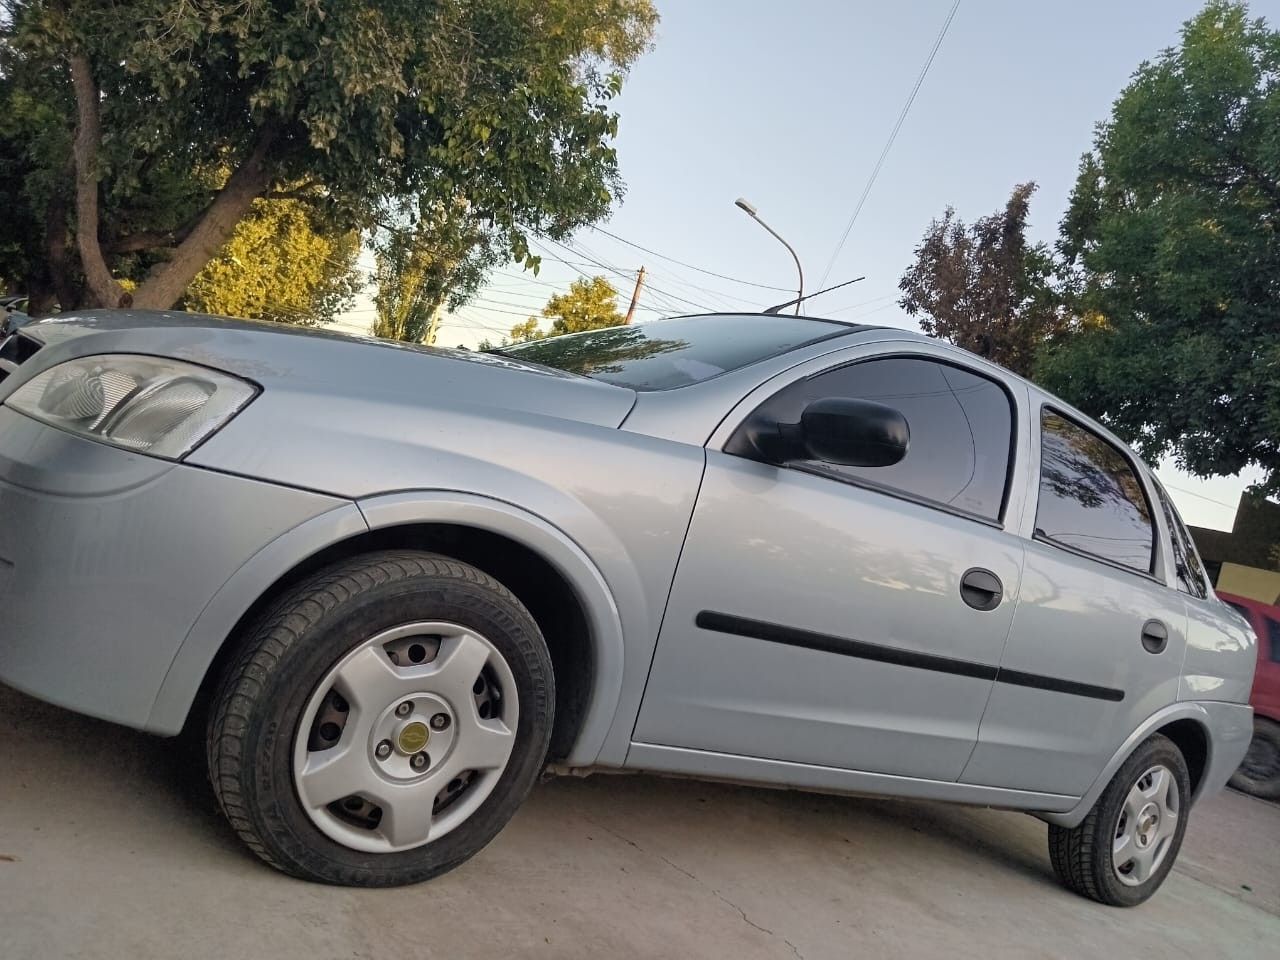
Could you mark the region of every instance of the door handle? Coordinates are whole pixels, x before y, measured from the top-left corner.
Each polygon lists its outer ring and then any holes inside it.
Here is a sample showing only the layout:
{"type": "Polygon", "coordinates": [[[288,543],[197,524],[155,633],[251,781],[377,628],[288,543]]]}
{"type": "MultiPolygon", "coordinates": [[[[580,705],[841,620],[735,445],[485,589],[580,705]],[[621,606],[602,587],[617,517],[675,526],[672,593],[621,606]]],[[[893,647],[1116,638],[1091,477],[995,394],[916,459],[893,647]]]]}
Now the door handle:
{"type": "Polygon", "coordinates": [[[1003,585],[998,576],[991,571],[981,568],[971,568],[961,577],[960,588],[961,597],[967,605],[979,611],[988,612],[997,608],[1003,597],[1003,585]]]}
{"type": "Polygon", "coordinates": [[[1167,627],[1159,620],[1153,619],[1146,622],[1142,628],[1141,641],[1145,650],[1152,654],[1159,654],[1167,647],[1169,635],[1167,627]]]}

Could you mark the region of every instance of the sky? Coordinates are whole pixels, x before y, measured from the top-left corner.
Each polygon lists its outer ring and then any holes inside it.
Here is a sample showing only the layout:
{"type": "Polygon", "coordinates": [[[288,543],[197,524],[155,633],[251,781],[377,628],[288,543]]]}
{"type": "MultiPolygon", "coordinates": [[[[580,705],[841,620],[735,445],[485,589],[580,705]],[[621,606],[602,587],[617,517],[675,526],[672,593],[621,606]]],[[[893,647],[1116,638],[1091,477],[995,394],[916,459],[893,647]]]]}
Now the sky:
{"type": "MultiPolygon", "coordinates": [[[[1080,158],[1136,66],[1177,42],[1180,25],[1201,7],[1195,0],[1077,0],[1070,4],[999,0],[963,0],[852,230],[833,264],[838,243],[954,0],[908,0],[890,4],[857,0],[656,0],[661,19],[654,49],[635,65],[616,104],[621,120],[616,147],[627,192],[602,230],[582,230],[567,248],[545,243],[537,277],[513,265],[498,270],[473,304],[443,318],[438,344],[468,346],[501,336],[583,273],[609,275],[625,305],[640,265],[647,269],[638,320],[706,310],[761,309],[795,295],[796,267],[784,248],[733,204],[742,195],[798,251],[810,293],[832,263],[827,285],[865,275],[862,281],[809,302],[809,313],[912,329],[919,326],[896,305],[897,283],[929,222],[951,205],[966,222],[1000,209],[1017,183],[1038,183],[1031,210],[1031,239],[1051,241],[1065,209],[1080,158]]],[[[1202,481],[1163,463],[1159,471],[1187,522],[1229,530],[1241,489],[1260,475],[1202,481]]],[[[1280,23],[1280,0],[1254,0],[1252,12],[1280,23]]],[[[366,326],[373,311],[362,299],[343,325],[366,326]]]]}

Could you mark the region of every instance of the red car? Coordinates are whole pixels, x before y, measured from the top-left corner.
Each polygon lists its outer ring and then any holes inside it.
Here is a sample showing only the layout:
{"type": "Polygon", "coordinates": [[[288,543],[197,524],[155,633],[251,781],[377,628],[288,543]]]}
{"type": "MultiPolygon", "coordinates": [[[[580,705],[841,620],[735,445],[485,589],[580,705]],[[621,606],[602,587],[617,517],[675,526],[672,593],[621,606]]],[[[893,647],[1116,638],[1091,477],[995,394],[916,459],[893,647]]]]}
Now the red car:
{"type": "Polygon", "coordinates": [[[1218,593],[1218,597],[1248,619],[1258,638],[1258,662],[1250,700],[1255,712],[1253,738],[1245,758],[1230,782],[1231,786],[1253,795],[1269,799],[1280,799],[1280,607],[1225,593],[1218,593]]]}

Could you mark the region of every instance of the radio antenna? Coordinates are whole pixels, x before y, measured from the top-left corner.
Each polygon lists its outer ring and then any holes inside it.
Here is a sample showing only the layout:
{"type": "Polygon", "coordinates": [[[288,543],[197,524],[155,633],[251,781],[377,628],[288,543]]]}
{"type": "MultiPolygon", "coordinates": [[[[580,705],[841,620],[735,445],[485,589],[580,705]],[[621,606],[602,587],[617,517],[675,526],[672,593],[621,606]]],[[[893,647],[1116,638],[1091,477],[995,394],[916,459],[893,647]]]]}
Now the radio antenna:
{"type": "Polygon", "coordinates": [[[764,311],[765,314],[778,314],[781,310],[794,305],[796,306],[805,301],[834,290],[847,286],[865,279],[865,275],[822,289],[810,294],[799,297],[789,301],[772,306],[764,311]]]}

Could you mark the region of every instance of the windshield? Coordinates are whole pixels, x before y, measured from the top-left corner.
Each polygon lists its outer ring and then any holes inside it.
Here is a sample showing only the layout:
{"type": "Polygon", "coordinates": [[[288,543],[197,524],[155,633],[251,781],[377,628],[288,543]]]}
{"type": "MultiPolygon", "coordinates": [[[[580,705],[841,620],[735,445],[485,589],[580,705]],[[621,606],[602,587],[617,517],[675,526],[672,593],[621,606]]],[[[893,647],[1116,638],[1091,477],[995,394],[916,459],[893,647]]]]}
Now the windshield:
{"type": "Polygon", "coordinates": [[[641,391],[666,390],[700,382],[783,353],[787,351],[856,330],[853,325],[780,315],[711,315],[673,319],[558,336],[503,347],[491,352],[641,391]]]}

